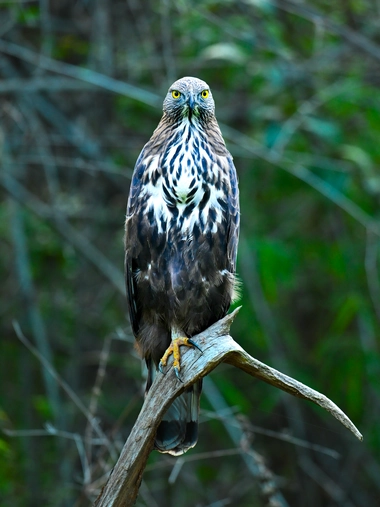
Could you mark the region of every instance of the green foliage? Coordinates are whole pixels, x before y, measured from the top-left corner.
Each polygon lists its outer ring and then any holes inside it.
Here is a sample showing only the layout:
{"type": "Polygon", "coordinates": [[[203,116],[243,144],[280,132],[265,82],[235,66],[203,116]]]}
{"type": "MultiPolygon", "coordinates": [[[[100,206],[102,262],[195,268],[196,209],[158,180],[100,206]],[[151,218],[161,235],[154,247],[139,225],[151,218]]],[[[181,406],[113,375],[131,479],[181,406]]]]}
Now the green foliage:
{"type": "Polygon", "coordinates": [[[29,6],[13,7],[16,13],[17,11],[17,20],[20,25],[35,25],[38,20],[39,20],[40,16],[40,8],[36,5],[31,5],[29,6]]]}
{"type": "MultiPolygon", "coordinates": [[[[316,507],[323,505],[377,505],[379,496],[380,396],[380,279],[379,275],[380,117],[377,28],[380,19],[377,5],[364,1],[332,3],[254,0],[145,1],[4,2],[0,8],[3,19],[0,76],[1,109],[0,146],[2,197],[0,204],[0,275],[2,279],[0,365],[0,427],[16,433],[0,433],[0,495],[5,506],[86,506],[92,502],[136,418],[142,401],[142,376],[127,317],[123,286],[123,224],[130,175],[138,154],[157,124],[162,110],[150,106],[156,96],[158,104],[173,80],[188,74],[205,79],[212,87],[219,122],[240,176],[242,223],[238,270],[242,283],[242,307],[231,334],[249,353],[327,395],[343,409],[366,436],[360,446],[325,412],[281,393],[229,367],[219,367],[212,377],[226,403],[245,417],[238,420],[341,452],[342,461],[256,432],[250,448],[260,452],[276,476],[288,505],[316,507]],[[15,336],[13,321],[17,321],[25,335],[79,398],[61,387],[15,336]],[[99,420],[103,436],[90,429],[79,402],[99,420]],[[134,94],[113,92],[108,78],[134,86],[134,94]],[[74,67],[87,70],[80,80],[71,78],[74,67]],[[16,56],[9,42],[21,48],[16,56]],[[27,51],[46,57],[33,59],[27,51]],[[153,94],[147,104],[144,92],[153,94]],[[56,69],[60,63],[74,65],[56,69]]],[[[214,456],[211,452],[233,448],[222,421],[206,417],[201,425],[199,443],[181,462],[152,453],[137,506],[266,505],[258,494],[259,488],[239,454],[214,456]]],[[[202,408],[213,411],[211,401],[204,395],[202,408]]]]}

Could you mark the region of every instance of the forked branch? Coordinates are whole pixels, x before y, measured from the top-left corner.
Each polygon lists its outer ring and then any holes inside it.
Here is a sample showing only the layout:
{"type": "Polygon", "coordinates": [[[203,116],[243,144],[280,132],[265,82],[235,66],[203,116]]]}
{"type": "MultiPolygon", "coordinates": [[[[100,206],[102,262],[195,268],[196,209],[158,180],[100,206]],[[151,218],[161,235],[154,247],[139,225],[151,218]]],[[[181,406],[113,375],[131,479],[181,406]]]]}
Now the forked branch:
{"type": "Polygon", "coordinates": [[[230,326],[239,309],[237,309],[192,339],[202,348],[202,354],[192,348],[183,354],[181,364],[181,373],[183,384],[178,381],[172,369],[165,375],[158,375],[147,395],[142,409],[109,479],[95,503],[95,507],[128,507],[134,504],[148,457],[153,447],[154,436],[158,425],[165,411],[171,403],[184,389],[209,373],[222,361],[242,369],[247,373],[289,393],[295,396],[312,401],[327,410],[346,427],[351,430],[358,439],[362,440],[362,435],[346,415],[330,399],[307,386],[253,358],[233,340],[229,333],[230,326]]]}

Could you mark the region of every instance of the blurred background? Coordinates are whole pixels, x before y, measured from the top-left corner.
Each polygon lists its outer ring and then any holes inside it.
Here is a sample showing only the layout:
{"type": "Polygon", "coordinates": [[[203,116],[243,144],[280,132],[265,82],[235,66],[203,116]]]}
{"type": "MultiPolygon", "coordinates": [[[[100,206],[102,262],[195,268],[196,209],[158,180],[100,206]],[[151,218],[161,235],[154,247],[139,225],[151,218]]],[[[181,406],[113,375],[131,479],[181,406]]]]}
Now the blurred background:
{"type": "Polygon", "coordinates": [[[1,234],[0,451],[0,505],[5,506],[89,506],[97,496],[115,462],[142,406],[143,379],[127,317],[123,273],[123,224],[131,174],[138,154],[160,120],[162,101],[171,82],[187,74],[207,81],[213,91],[218,120],[240,178],[242,221],[238,268],[242,284],[241,310],[230,332],[251,355],[327,395],[345,411],[365,436],[362,444],[328,413],[310,403],[287,395],[229,366],[221,365],[206,379],[201,405],[199,445],[179,459],[152,452],[136,505],[140,507],[303,506],[373,506],[380,497],[380,355],[379,201],[380,193],[380,1],[271,0],[156,0],[5,0],[0,2],[0,230],[1,234]]]}

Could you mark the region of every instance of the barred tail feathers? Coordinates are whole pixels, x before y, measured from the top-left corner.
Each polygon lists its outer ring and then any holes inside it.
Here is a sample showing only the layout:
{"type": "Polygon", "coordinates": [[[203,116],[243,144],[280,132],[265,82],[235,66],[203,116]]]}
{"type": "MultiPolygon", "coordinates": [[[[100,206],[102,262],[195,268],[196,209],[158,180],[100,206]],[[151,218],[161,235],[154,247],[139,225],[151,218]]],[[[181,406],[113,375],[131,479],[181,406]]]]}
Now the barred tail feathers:
{"type": "MultiPolygon", "coordinates": [[[[188,450],[196,445],[198,438],[198,429],[199,407],[200,398],[202,387],[202,379],[185,390],[185,392],[175,399],[163,416],[162,420],[157,430],[155,441],[155,449],[162,453],[167,453],[177,456],[184,454],[188,450]]],[[[156,367],[152,361],[148,366],[149,374],[147,388],[148,390],[153,381],[157,372],[156,367]]]]}

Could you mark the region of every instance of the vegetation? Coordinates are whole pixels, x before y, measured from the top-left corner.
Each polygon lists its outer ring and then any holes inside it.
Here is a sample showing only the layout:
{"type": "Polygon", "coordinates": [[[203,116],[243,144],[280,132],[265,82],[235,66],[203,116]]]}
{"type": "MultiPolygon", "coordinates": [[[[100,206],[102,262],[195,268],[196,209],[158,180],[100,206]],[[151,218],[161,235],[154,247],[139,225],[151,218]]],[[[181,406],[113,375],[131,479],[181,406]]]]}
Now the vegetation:
{"type": "Polygon", "coordinates": [[[173,80],[186,75],[201,77],[211,85],[223,134],[235,161],[240,180],[242,224],[238,269],[242,282],[242,308],[230,333],[250,354],[327,395],[343,409],[365,436],[362,444],[325,411],[256,381],[232,367],[221,365],[206,379],[202,407],[199,445],[179,460],[152,452],[136,506],[270,506],[272,489],[280,505],[319,507],[326,505],[366,507],[379,502],[380,400],[380,278],[379,273],[380,123],[379,78],[380,71],[379,4],[363,0],[342,0],[337,2],[281,0],[201,1],[106,0],[12,1],[1,2],[0,69],[1,250],[0,435],[0,497],[3,506],[88,506],[94,501],[135,421],[142,404],[142,372],[127,319],[123,275],[123,223],[130,178],[136,158],[160,119],[162,99],[173,80]]]}

